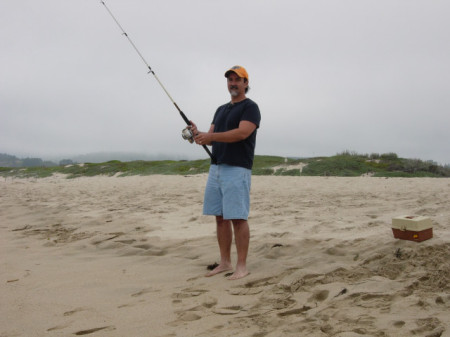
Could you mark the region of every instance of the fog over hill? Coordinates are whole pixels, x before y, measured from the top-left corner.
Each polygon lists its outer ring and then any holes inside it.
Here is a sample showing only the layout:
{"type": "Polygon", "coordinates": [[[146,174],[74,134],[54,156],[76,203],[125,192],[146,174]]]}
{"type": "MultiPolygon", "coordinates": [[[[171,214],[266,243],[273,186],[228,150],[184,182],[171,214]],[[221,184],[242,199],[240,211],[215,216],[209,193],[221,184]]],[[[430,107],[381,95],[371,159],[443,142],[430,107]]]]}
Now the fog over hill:
{"type": "Polygon", "coordinates": [[[112,160],[126,161],[143,160],[147,161],[164,160],[189,160],[194,159],[187,155],[176,155],[154,154],[151,155],[142,153],[134,152],[98,152],[94,153],[91,153],[73,156],[68,158],[75,162],[81,163],[86,162],[97,163],[106,162],[112,160]]]}
{"type": "Polygon", "coordinates": [[[107,162],[113,160],[118,160],[124,162],[139,160],[149,161],[168,160],[184,160],[201,159],[183,155],[170,155],[158,154],[150,155],[142,153],[132,152],[96,152],[98,153],[93,153],[71,156],[66,156],[62,155],[58,156],[43,156],[42,158],[38,156],[19,156],[8,154],[0,153],[0,167],[15,167],[46,166],[53,166],[70,163],[98,163],[107,162]]]}

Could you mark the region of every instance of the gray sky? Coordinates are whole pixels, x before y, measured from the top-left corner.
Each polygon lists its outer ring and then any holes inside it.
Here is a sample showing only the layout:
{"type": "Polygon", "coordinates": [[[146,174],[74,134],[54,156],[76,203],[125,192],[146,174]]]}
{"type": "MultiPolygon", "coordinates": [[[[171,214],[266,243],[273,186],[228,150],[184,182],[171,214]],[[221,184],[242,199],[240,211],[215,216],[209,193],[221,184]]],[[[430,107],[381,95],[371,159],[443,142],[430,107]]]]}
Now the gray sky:
{"type": "MultiPolygon", "coordinates": [[[[251,90],[247,96],[257,102],[263,116],[258,134],[256,153],[262,155],[299,156],[329,156],[345,150],[368,154],[394,152],[402,157],[436,161],[442,164],[450,164],[450,36],[450,1],[422,0],[249,0],[243,1],[183,0],[104,0],[184,113],[203,130],[207,130],[217,107],[229,100],[224,71],[236,64],[243,65],[249,72],[251,90]]],[[[178,156],[183,154],[186,159],[207,158],[204,150],[183,140],[180,134],[185,125],[176,110],[100,2],[96,0],[63,1],[59,0],[0,0],[0,152],[21,156],[43,157],[58,156],[66,157],[93,152],[124,151],[178,156]]]]}

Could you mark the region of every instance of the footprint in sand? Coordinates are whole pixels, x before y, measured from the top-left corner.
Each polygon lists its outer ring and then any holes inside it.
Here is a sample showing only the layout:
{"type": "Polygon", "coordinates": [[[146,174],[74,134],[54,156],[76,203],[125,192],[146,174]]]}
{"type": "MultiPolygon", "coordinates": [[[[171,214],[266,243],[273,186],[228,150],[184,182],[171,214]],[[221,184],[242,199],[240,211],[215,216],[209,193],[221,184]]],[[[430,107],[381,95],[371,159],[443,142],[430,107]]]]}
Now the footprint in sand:
{"type": "Polygon", "coordinates": [[[404,326],[406,323],[405,321],[395,321],[393,324],[393,326],[397,327],[395,328],[400,328],[404,326]]]}
{"type": "Polygon", "coordinates": [[[179,299],[195,297],[199,296],[207,292],[208,292],[208,290],[198,289],[183,289],[182,292],[172,294],[172,298],[175,299],[179,299]]]}
{"type": "Polygon", "coordinates": [[[158,292],[158,290],[154,289],[150,287],[151,288],[146,288],[141,290],[137,292],[132,294],[131,296],[133,297],[137,297],[145,294],[154,292],[158,292]]]}
{"type": "Polygon", "coordinates": [[[319,291],[315,291],[312,296],[308,299],[308,302],[321,302],[327,299],[329,295],[329,291],[327,290],[317,290],[319,291]]]}
{"type": "Polygon", "coordinates": [[[140,300],[134,303],[130,303],[119,305],[117,308],[119,309],[132,307],[136,306],[145,302],[145,300],[140,300]]]}
{"type": "Polygon", "coordinates": [[[191,322],[196,321],[201,319],[202,317],[194,313],[190,312],[181,312],[183,313],[178,313],[178,318],[174,321],[167,323],[168,326],[177,327],[181,325],[183,325],[187,322],[191,322]]]}
{"type": "Polygon", "coordinates": [[[281,312],[277,314],[279,317],[283,317],[293,315],[298,315],[311,309],[313,309],[312,308],[308,306],[304,306],[301,308],[297,308],[282,312],[281,312]]]}
{"type": "Polygon", "coordinates": [[[230,306],[232,307],[216,308],[215,309],[211,311],[216,314],[223,315],[233,315],[237,314],[242,311],[242,307],[240,306],[230,306]]]}
{"type": "Polygon", "coordinates": [[[111,331],[117,329],[113,326],[103,326],[105,327],[101,327],[84,330],[79,331],[74,333],[74,335],[86,335],[94,333],[102,330],[111,331]]]}
{"type": "Polygon", "coordinates": [[[73,310],[65,312],[64,313],[63,315],[66,316],[70,316],[82,311],[86,311],[90,310],[89,308],[79,307],[80,308],[76,308],[73,310]]]}
{"type": "Polygon", "coordinates": [[[49,332],[53,331],[60,330],[67,328],[73,323],[71,322],[68,323],[52,327],[46,330],[49,332]]]}
{"type": "Polygon", "coordinates": [[[417,328],[416,328],[410,331],[414,335],[425,335],[425,333],[427,337],[440,337],[445,330],[444,329],[441,322],[438,318],[434,317],[429,317],[427,318],[418,319],[414,322],[417,324],[417,328]]]}
{"type": "Polygon", "coordinates": [[[236,288],[228,290],[228,293],[231,295],[238,295],[236,296],[243,295],[255,295],[260,293],[264,291],[265,289],[266,288],[262,286],[263,287],[240,288],[236,288]]]}
{"type": "Polygon", "coordinates": [[[180,320],[185,322],[194,321],[201,319],[201,316],[198,315],[194,313],[190,312],[183,312],[185,313],[181,313],[178,318],[180,320]]]}

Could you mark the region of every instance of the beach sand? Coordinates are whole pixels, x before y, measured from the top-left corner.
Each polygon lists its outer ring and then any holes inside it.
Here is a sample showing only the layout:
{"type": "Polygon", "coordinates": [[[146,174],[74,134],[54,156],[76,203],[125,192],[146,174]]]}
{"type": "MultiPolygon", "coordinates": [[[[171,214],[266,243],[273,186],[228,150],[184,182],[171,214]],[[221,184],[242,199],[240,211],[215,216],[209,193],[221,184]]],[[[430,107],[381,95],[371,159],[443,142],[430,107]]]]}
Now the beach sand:
{"type": "MultiPolygon", "coordinates": [[[[33,336],[218,336],[324,336],[350,337],[373,336],[450,336],[450,179],[361,177],[357,178],[254,176],[252,181],[250,225],[251,239],[248,263],[250,276],[231,282],[222,274],[206,279],[207,266],[219,260],[214,219],[202,215],[203,191],[207,176],[155,176],[141,177],[86,177],[73,179],[57,176],[41,179],[0,178],[0,337],[33,336]],[[432,218],[434,238],[420,243],[394,239],[391,228],[392,218],[402,215],[420,215],[432,218]]],[[[231,257],[236,261],[234,243],[231,257]]]]}

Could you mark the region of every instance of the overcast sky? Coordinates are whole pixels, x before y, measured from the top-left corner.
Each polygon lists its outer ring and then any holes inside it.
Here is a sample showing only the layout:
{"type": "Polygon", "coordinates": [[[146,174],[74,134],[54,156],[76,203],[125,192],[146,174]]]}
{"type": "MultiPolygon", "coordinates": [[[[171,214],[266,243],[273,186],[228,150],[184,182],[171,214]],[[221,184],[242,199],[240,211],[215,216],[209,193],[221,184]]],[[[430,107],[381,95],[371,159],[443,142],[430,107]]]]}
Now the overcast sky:
{"type": "MultiPolygon", "coordinates": [[[[221,1],[207,0],[104,0],[184,113],[203,130],[207,130],[217,107],[229,100],[224,72],[233,65],[243,65],[249,72],[251,90],[247,96],[259,104],[262,118],[257,140],[256,154],[301,157],[333,155],[346,150],[369,154],[395,152],[401,157],[435,161],[442,164],[450,164],[450,1],[446,0],[270,0],[221,1]]],[[[181,131],[185,126],[177,111],[101,3],[97,0],[0,0],[0,153],[46,158],[54,156],[66,157],[94,152],[122,151],[183,156],[187,159],[208,158],[203,149],[182,139],[181,131]]]]}

